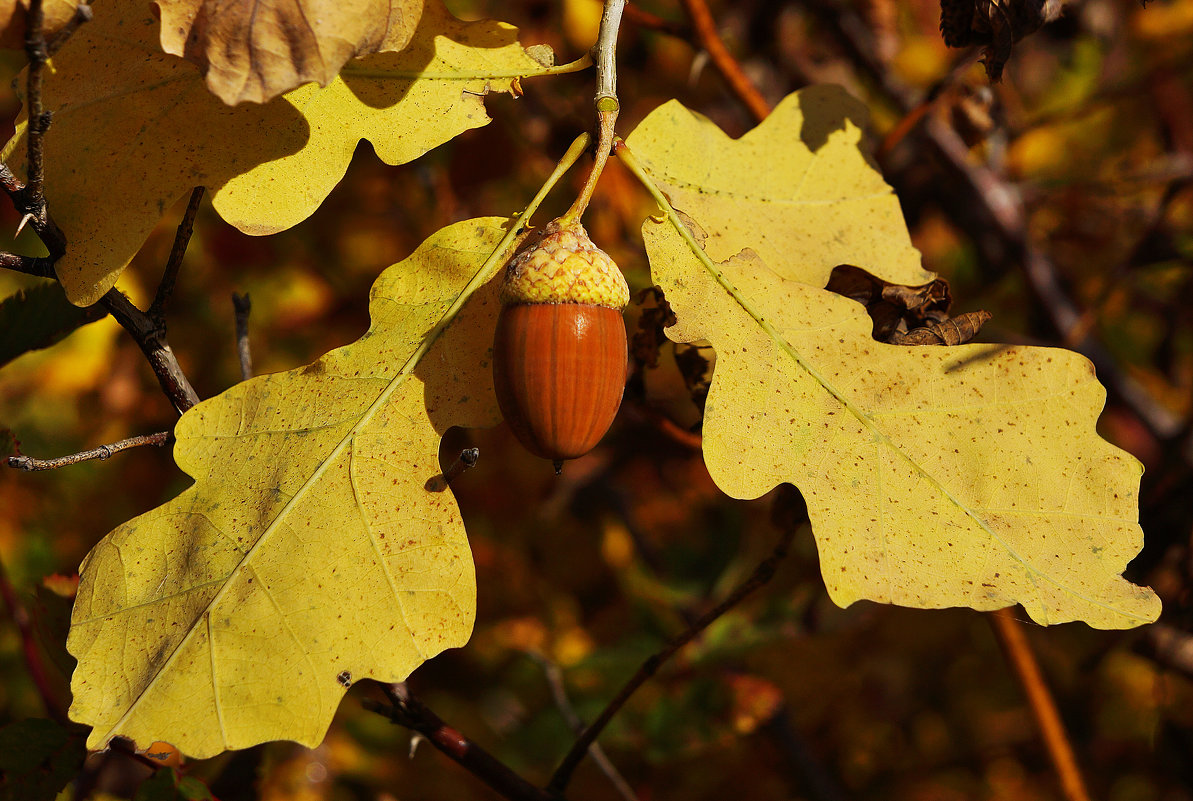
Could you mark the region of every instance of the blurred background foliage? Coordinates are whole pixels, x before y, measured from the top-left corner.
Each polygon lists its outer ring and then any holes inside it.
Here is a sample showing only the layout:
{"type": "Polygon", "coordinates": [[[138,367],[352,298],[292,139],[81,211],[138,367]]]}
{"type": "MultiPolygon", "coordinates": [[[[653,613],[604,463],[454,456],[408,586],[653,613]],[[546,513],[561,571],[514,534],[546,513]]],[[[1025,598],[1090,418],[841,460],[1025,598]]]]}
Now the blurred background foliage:
{"type": "MultiPolygon", "coordinates": [[[[1193,398],[1193,0],[1082,0],[1015,49],[1002,83],[991,87],[973,53],[948,51],[938,35],[939,6],[929,0],[712,0],[709,4],[731,51],[770,102],[808,83],[840,82],[872,108],[871,143],[928,266],[950,281],[957,311],[990,310],[985,339],[1064,346],[1095,340],[1142,395],[1131,400],[1112,390],[1101,431],[1146,464],[1141,512],[1148,543],[1129,576],[1156,588],[1166,603],[1161,625],[1131,632],[1096,632],[1078,624],[1029,631],[1095,798],[1111,801],[1193,800],[1193,660],[1188,659],[1193,501],[1189,437],[1193,398]],[[967,157],[1023,196],[1028,236],[1081,312],[1076,329],[1062,334],[1014,253],[1001,252],[923,135],[925,125],[940,123],[972,142],[967,157]]],[[[728,501],[712,485],[690,436],[700,420],[669,344],[635,384],[603,445],[555,479],[549,465],[522,452],[506,428],[449,433],[440,452],[445,465],[470,444],[480,448],[480,463],[455,481],[478,571],[479,614],[472,643],[420,667],[410,684],[438,714],[533,781],[544,783],[572,737],[551,682],[556,674],[578,715],[590,720],[644,658],[748,574],[779,537],[766,500],[728,501]]],[[[1062,797],[1027,708],[984,617],[968,610],[918,611],[861,603],[842,611],[826,600],[811,534],[805,525],[773,582],[718,622],[641,690],[600,742],[640,799],[1046,800],[1062,797]]],[[[387,167],[362,142],[346,178],[312,218],[284,234],[254,239],[230,228],[204,206],[168,314],[171,345],[201,397],[213,396],[239,379],[230,293],[252,294],[251,340],[256,372],[288,369],[358,337],[366,328],[368,290],[375,277],[445,223],[520,210],[574,136],[591,124],[591,74],[527,81],[523,99],[490,98],[491,126],[466,133],[409,166],[387,167]]],[[[187,483],[165,449],[144,448],[48,473],[0,472],[0,556],[39,633],[60,699],[68,698],[69,659],[63,649],[72,575],[89,547],[114,526],[176,495],[187,483]]],[[[221,799],[450,799],[494,797],[480,782],[358,703],[374,689],[354,687],[322,747],[309,751],[281,742],[184,766],[142,787],[139,799],[180,797],[206,785],[221,799]]],[[[133,341],[106,318],[0,369],[0,446],[44,458],[171,427],[174,415],[133,341]]],[[[655,106],[674,96],[738,136],[754,123],[694,42],[680,3],[641,0],[637,14],[623,24],[620,51],[621,132],[626,133],[655,106]]],[[[462,17],[494,16],[520,26],[523,44],[549,42],[562,60],[577,57],[595,41],[599,0],[448,3],[462,17]]],[[[635,291],[650,285],[637,228],[652,204],[614,159],[585,220],[592,236],[623,267],[635,291]]],[[[0,619],[0,724],[47,715],[27,673],[16,627],[0,619]]],[[[164,220],[119,284],[143,308],[157,285],[185,199],[164,220]]],[[[89,785],[96,792],[131,799],[150,769],[119,753],[89,758],[89,785]]],[[[590,758],[568,792],[574,800],[618,797],[590,758]]],[[[583,170],[550,200],[541,221],[565,209],[583,170]]],[[[0,298],[38,281],[0,273],[0,298]]],[[[6,203],[0,209],[0,237],[10,237],[18,221],[6,203]]],[[[0,100],[8,133],[19,106],[8,92],[0,100]]],[[[24,59],[11,52],[3,57],[5,87],[24,59]]],[[[38,244],[25,236],[0,247],[33,253],[38,244]]]]}

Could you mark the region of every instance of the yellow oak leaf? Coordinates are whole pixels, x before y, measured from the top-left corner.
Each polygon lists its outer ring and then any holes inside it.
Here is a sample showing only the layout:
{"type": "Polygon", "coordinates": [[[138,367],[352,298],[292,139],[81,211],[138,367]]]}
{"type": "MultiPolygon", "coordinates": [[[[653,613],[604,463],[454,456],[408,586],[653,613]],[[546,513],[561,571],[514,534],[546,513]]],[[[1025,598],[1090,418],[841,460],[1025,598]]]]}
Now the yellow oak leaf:
{"type": "Polygon", "coordinates": [[[112,531],[85,559],[67,647],[79,661],[72,682],[71,718],[93,727],[88,746],[99,749],[119,735],[144,747],[160,739],[198,758],[279,738],[314,746],[321,740],[348,685],[362,678],[400,682],[425,659],[468,640],[476,611],[474,569],[460,514],[451,492],[442,489],[438,459],[439,438],[450,425],[489,426],[500,420],[488,368],[489,339],[498,310],[496,281],[472,292],[513,249],[497,249],[510,221],[488,217],[457,223],[434,234],[404,261],[383,272],[371,291],[371,329],[358,340],[299,370],[254,378],[190,409],[176,425],[175,460],[196,482],[178,497],[112,531]]]}
{"type": "Polygon", "coordinates": [[[895,194],[857,147],[869,116],[864,106],[838,86],[813,86],[785,98],[764,122],[734,141],[711,121],[671,100],[648,115],[625,140],[644,169],[677,208],[699,220],[707,235],[706,250],[716,262],[749,247],[786,278],[820,287],[826,285],[833,267],[852,263],[891,283],[913,286],[929,283],[935,275],[922,269],[919,252],[913,247],[895,194]]]}
{"type": "MultiPolygon", "coordinates": [[[[156,21],[145,5],[126,1],[95,3],[94,21],[83,26],[57,55],[45,85],[45,107],[55,115],[46,140],[46,193],[51,213],[67,237],[68,251],[55,267],[72,303],[88,306],[110,288],[166,210],[196,185],[206,186],[213,194],[213,205],[231,224],[254,235],[282,230],[310,216],[342,177],[359,140],[369,138],[379,156],[393,164],[409,161],[466,130],[488,123],[482,96],[489,92],[520,93],[519,78],[578,69],[579,64],[548,68],[526,54],[511,26],[491,21],[459,22],[436,0],[429,1],[409,47],[399,53],[381,53],[356,61],[324,90],[311,83],[267,104],[229,107],[209,93],[194,65],[158,50],[156,21]]],[[[1,156],[15,172],[23,172],[26,123],[22,120],[1,156]]]]}
{"type": "Polygon", "coordinates": [[[643,228],[653,279],[661,286],[679,322],[666,332],[675,342],[709,341],[718,353],[703,426],[705,461],[718,487],[736,498],[756,498],[784,481],[796,485],[806,500],[830,597],[842,607],[862,599],[926,608],[966,606],[985,611],[1019,603],[1042,625],[1082,619],[1095,628],[1127,628],[1157,619],[1161,605],[1152,590],[1131,584],[1119,575],[1144,542],[1137,518],[1140,463],[1099,437],[1094,426],[1106,396],[1086,358],[1060,349],[976,344],[948,347],[900,347],[874,341],[871,321],[862,304],[789,278],[748,249],[719,264],[712,261],[678,216],[671,211],[663,220],[647,220],[643,228]]]}
{"type": "MultiPolygon", "coordinates": [[[[29,7],[29,0],[0,0],[0,47],[17,49],[24,48],[25,26],[26,15],[29,7]]],[[[72,19],[79,4],[77,0],[43,0],[44,23],[43,30],[47,35],[51,35],[72,19]]]]}
{"type": "Polygon", "coordinates": [[[219,0],[158,0],[162,21],[161,45],[165,52],[185,57],[203,70],[209,90],[230,105],[246,101],[262,103],[312,80],[326,87],[348,59],[384,50],[401,51],[410,41],[423,9],[423,0],[259,0],[232,4],[219,0]]]}

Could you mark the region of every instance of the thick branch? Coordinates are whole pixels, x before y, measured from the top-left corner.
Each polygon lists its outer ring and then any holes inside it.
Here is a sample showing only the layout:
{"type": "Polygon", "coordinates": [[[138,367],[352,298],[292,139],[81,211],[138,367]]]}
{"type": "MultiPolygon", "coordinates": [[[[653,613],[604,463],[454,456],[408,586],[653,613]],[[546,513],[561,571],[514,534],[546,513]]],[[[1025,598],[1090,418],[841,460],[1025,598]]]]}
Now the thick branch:
{"type": "Polygon", "coordinates": [[[420,734],[437,749],[470,772],[503,797],[515,801],[561,801],[561,797],[538,788],[515,773],[506,765],[446,723],[412,695],[405,683],[382,686],[389,700],[389,705],[368,699],[363,702],[365,708],[387,717],[392,722],[410,729],[420,734]]]}
{"type": "Polygon", "coordinates": [[[106,460],[114,454],[126,449],[146,445],[161,446],[167,444],[171,437],[171,432],[158,432],[153,434],[137,436],[71,455],[43,460],[24,455],[7,457],[7,465],[11,468],[29,471],[37,471],[55,469],[91,460],[106,460]]]}

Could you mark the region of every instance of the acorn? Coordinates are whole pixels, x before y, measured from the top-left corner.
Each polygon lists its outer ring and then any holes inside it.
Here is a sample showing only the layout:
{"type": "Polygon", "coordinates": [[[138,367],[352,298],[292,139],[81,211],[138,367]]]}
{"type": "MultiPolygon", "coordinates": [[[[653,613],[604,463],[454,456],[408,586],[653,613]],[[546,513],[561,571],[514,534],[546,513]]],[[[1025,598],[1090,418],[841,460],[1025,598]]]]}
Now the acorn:
{"type": "Polygon", "coordinates": [[[628,352],[622,313],[629,300],[629,288],[617,265],[594,244],[578,222],[562,224],[557,220],[546,225],[537,241],[514,256],[507,266],[500,292],[501,309],[495,333],[493,371],[498,403],[515,436],[531,453],[553,461],[559,474],[564,460],[574,459],[592,450],[610,427],[619,408],[625,386],[628,352]]]}

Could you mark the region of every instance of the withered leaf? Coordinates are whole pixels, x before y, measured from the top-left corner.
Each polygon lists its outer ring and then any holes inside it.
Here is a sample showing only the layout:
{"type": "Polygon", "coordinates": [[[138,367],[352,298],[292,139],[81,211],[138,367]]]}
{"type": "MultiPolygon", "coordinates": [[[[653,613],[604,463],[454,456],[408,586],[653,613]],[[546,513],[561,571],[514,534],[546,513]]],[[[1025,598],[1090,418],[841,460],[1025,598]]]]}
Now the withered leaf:
{"type": "Polygon", "coordinates": [[[946,45],[952,47],[983,46],[983,62],[990,81],[999,81],[1006,63],[1010,56],[1013,44],[1060,16],[1061,0],[941,0],[941,32],[946,45]]]}
{"type": "Polygon", "coordinates": [[[888,341],[892,344],[909,346],[936,345],[954,346],[967,343],[975,337],[985,323],[991,318],[991,314],[983,310],[969,312],[937,322],[931,322],[924,326],[906,332],[894,331],[888,341]]]}

